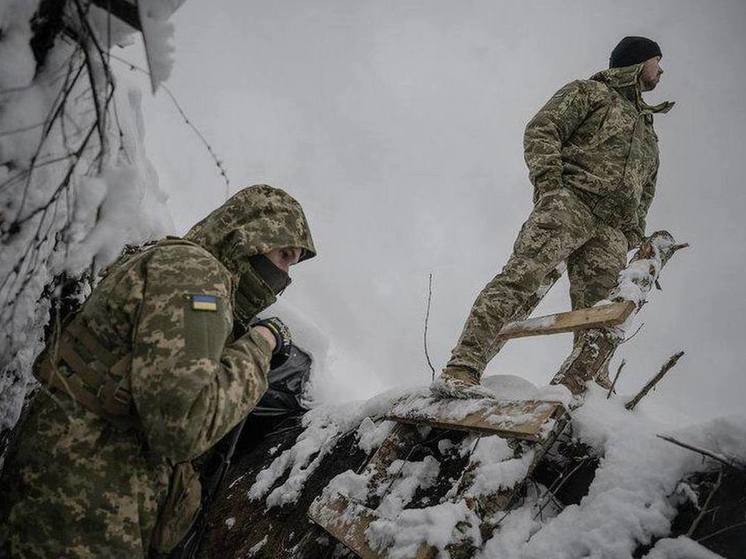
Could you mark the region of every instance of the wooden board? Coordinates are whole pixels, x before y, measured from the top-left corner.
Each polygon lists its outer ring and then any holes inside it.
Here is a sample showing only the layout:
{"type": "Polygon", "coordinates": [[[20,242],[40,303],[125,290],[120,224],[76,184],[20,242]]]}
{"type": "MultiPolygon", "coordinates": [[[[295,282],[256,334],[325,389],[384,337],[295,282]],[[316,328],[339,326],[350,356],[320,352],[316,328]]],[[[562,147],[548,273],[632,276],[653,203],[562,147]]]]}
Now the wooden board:
{"type": "MultiPolygon", "coordinates": [[[[338,494],[332,499],[326,500],[319,498],[311,504],[308,515],[310,519],[347,547],[362,559],[386,559],[386,551],[379,552],[372,549],[369,545],[365,534],[371,523],[379,518],[375,511],[350,501],[342,495],[338,494]]],[[[438,549],[423,543],[419,548],[413,559],[434,559],[438,554],[438,549]]]]}
{"type": "Polygon", "coordinates": [[[390,477],[388,473],[389,468],[394,461],[406,455],[413,446],[422,440],[415,425],[399,423],[395,425],[389,434],[368,462],[363,472],[364,476],[369,478],[369,490],[377,487],[380,483],[384,483],[390,477]]]}
{"type": "MultiPolygon", "coordinates": [[[[548,291],[552,288],[562,275],[566,268],[565,263],[562,263],[545,277],[539,289],[529,297],[514,315],[510,319],[511,322],[516,322],[524,320],[531,315],[548,291]]],[[[507,339],[500,339],[492,346],[487,357],[487,361],[490,361],[502,348],[509,340],[507,339]]]]}
{"type": "Polygon", "coordinates": [[[423,397],[421,406],[409,404],[405,406],[394,406],[385,418],[402,423],[431,426],[438,428],[493,434],[506,438],[514,438],[532,441],[542,441],[547,431],[544,427],[548,420],[562,416],[565,412],[562,403],[532,400],[518,401],[479,400],[472,404],[476,409],[466,414],[453,413],[466,400],[438,400],[423,397]]]}
{"type": "Polygon", "coordinates": [[[542,335],[547,335],[587,329],[612,327],[622,324],[632,313],[636,308],[634,303],[630,301],[626,301],[589,308],[539,317],[508,323],[502,328],[497,337],[501,341],[517,338],[542,335]]]}
{"type": "MultiPolygon", "coordinates": [[[[455,501],[463,499],[467,507],[475,513],[480,521],[479,529],[482,536],[482,541],[487,541],[492,537],[499,522],[513,505],[523,494],[525,484],[532,475],[536,467],[565,428],[569,421],[569,417],[566,413],[556,421],[551,431],[544,440],[536,444],[528,443],[533,449],[534,455],[524,478],[511,487],[507,488],[499,488],[496,492],[475,496],[469,495],[468,491],[474,482],[475,474],[480,466],[479,462],[471,460],[463,472],[455,487],[455,501]]],[[[472,557],[472,541],[464,541],[448,548],[452,555],[456,557],[472,557]]],[[[503,461],[513,460],[519,457],[515,453],[511,456],[505,457],[503,461]]],[[[528,446],[524,442],[522,447],[528,446]]]]}

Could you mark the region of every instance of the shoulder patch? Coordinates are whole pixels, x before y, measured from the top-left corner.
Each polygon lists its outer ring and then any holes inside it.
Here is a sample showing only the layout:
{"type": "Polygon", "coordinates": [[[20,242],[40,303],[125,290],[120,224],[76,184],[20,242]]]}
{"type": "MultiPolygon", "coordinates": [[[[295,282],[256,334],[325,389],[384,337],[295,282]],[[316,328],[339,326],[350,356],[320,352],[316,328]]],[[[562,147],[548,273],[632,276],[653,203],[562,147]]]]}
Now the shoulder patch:
{"type": "Polygon", "coordinates": [[[210,295],[195,294],[190,296],[190,299],[192,303],[192,310],[200,311],[204,311],[217,312],[217,302],[218,298],[216,296],[210,295]]]}

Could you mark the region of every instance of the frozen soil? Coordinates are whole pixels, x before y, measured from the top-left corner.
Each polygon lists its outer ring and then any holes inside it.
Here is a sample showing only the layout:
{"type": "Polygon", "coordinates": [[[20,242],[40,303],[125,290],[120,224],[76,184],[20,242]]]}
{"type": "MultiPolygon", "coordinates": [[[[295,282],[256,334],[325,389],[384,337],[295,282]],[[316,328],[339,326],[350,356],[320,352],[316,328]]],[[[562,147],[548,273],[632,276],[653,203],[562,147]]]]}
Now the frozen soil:
{"type": "MultiPolygon", "coordinates": [[[[366,453],[355,445],[356,439],[354,431],[340,438],[331,454],[314,473],[310,475],[297,502],[291,506],[275,507],[268,511],[263,500],[249,500],[247,495],[258,473],[267,467],[268,460],[293,446],[302,428],[298,417],[294,417],[282,423],[253,448],[235,460],[222,491],[218,495],[208,517],[208,527],[198,556],[202,558],[215,557],[255,557],[259,558],[296,557],[331,557],[334,546],[307,518],[308,507],[332,477],[349,469],[356,469],[365,463],[366,453]],[[298,554],[303,539],[303,554],[298,554]]],[[[284,482],[287,474],[278,481],[284,482]]]]}
{"type": "MultiPolygon", "coordinates": [[[[688,500],[679,507],[678,514],[672,523],[670,538],[687,536],[723,557],[736,559],[746,555],[746,472],[739,472],[731,468],[721,470],[698,473],[690,477],[686,482],[698,498],[698,504],[688,500]]],[[[649,546],[644,546],[639,552],[646,551],[649,546]]],[[[643,557],[645,553],[638,553],[635,557],[643,557]]]]}

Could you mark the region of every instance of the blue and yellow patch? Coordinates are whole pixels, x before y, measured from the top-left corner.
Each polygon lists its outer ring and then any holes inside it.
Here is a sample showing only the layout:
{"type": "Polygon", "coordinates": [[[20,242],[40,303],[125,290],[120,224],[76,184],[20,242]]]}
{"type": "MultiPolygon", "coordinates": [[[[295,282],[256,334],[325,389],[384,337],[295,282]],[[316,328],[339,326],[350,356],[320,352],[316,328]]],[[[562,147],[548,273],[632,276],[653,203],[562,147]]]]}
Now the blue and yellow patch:
{"type": "Polygon", "coordinates": [[[216,296],[208,295],[191,295],[192,307],[193,310],[204,311],[210,311],[214,312],[217,311],[217,303],[218,299],[216,296]]]}

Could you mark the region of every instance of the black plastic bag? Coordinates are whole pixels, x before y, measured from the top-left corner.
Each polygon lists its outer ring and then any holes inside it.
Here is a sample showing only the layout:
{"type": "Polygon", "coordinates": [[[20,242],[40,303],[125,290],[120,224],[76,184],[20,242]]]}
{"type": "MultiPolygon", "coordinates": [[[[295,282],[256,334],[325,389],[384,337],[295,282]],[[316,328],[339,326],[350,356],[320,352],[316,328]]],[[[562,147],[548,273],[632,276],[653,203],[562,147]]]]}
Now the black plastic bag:
{"type": "Polygon", "coordinates": [[[293,345],[288,359],[280,366],[269,371],[268,376],[269,385],[266,392],[250,415],[252,417],[282,417],[300,412],[304,412],[308,410],[303,401],[303,396],[310,377],[312,359],[309,353],[293,345]]]}

